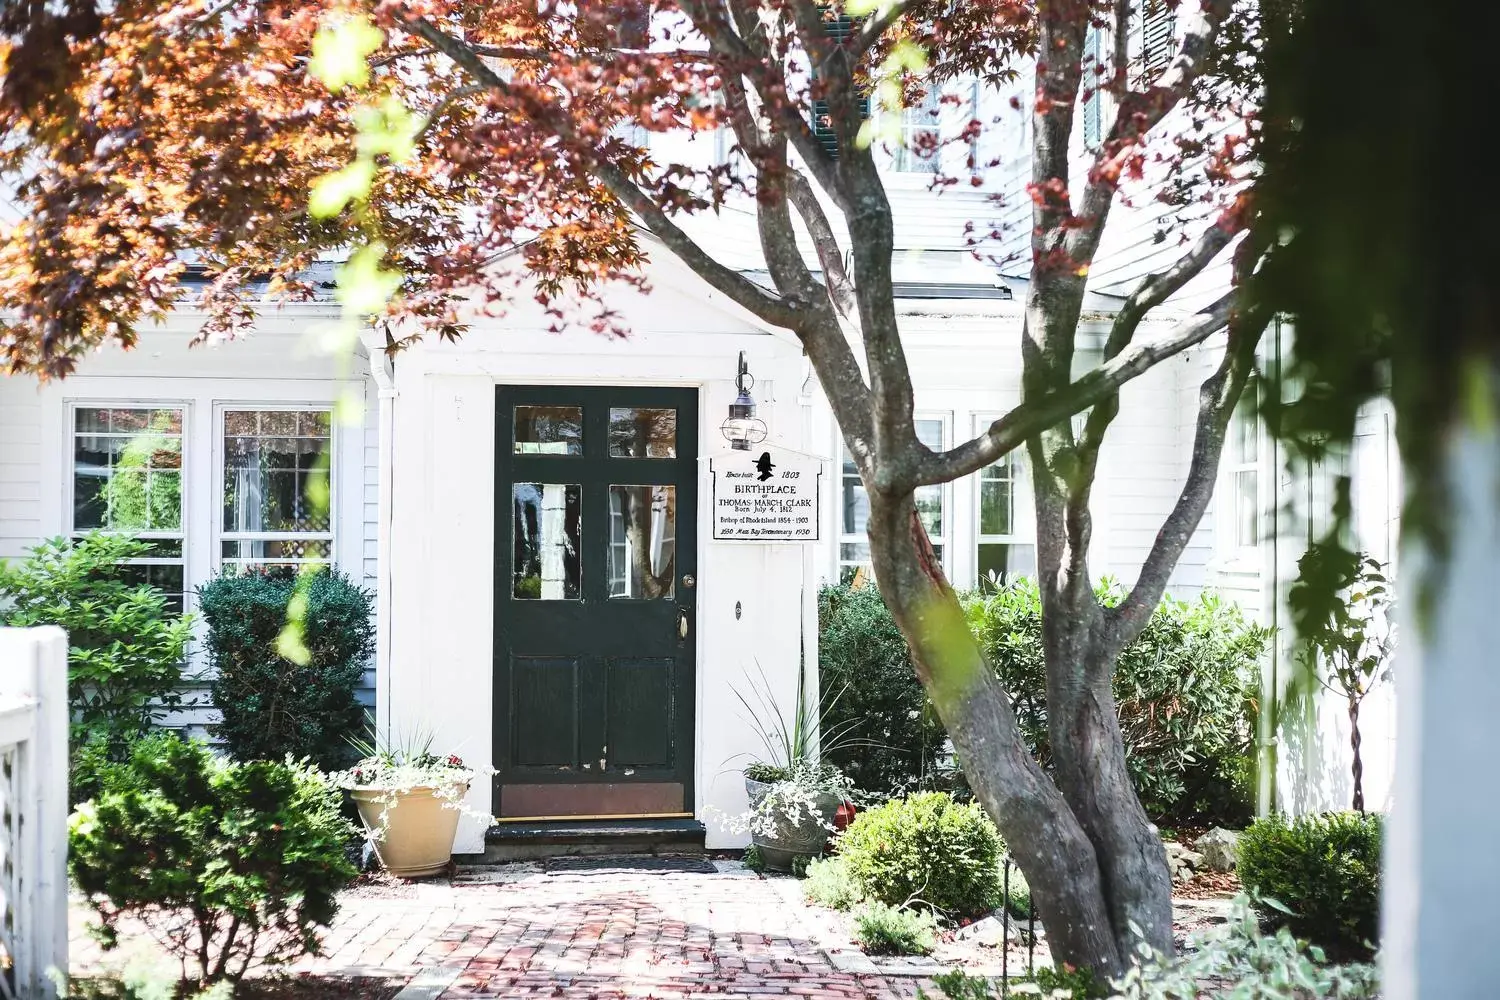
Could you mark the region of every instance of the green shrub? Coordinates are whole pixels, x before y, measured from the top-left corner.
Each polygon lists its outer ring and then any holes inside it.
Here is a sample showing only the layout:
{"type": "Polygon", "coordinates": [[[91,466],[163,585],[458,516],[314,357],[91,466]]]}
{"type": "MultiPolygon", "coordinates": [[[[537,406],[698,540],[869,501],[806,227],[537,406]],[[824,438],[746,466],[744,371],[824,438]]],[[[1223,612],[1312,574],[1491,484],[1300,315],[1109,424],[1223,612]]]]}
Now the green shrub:
{"type": "Polygon", "coordinates": [[[1143,945],[1141,958],[1117,985],[1117,1000],[1195,1000],[1208,995],[1258,998],[1294,998],[1298,1000],[1370,1000],[1380,995],[1378,971],[1373,965],[1355,964],[1341,966],[1327,965],[1320,950],[1297,941],[1285,926],[1272,935],[1263,934],[1249,900],[1243,895],[1236,898],[1225,922],[1191,933],[1186,947],[1175,957],[1156,954],[1143,945]]]}
{"type": "Polygon", "coordinates": [[[214,731],[236,758],[246,760],[308,757],[325,770],[338,770],[358,756],[349,741],[365,728],[365,714],[355,695],[374,644],[371,595],[337,572],[321,572],[296,579],[284,573],[251,572],[243,575],[219,577],[199,590],[200,607],[209,627],[207,646],[217,674],[211,693],[224,718],[214,731]],[[305,662],[295,662],[282,654],[279,639],[288,622],[288,610],[295,597],[306,602],[301,615],[305,662]]]}
{"type": "Polygon", "coordinates": [[[1379,815],[1344,812],[1298,818],[1290,822],[1276,816],[1258,820],[1242,833],[1238,842],[1237,873],[1246,888],[1287,908],[1288,914],[1265,902],[1259,908],[1266,925],[1285,924],[1295,934],[1340,959],[1370,957],[1372,944],[1378,944],[1381,873],[1382,820],[1379,815]]]}
{"type": "Polygon", "coordinates": [[[182,661],[191,630],[189,617],[172,612],[162,591],[140,582],[142,567],[125,563],[152,554],[151,544],[128,537],[95,532],[75,540],[56,538],[37,544],[23,561],[0,562],[0,603],[11,605],[0,612],[0,624],[21,627],[56,625],[67,630],[69,641],[69,695],[75,749],[93,739],[107,740],[117,748],[147,730],[162,711],[178,704],[182,661]]]}
{"type": "MultiPolygon", "coordinates": [[[[1270,634],[1247,620],[1235,606],[1208,594],[1188,602],[1165,598],[1138,639],[1122,652],[1114,677],[1114,691],[1133,782],[1149,814],[1160,821],[1239,824],[1250,815],[1249,757],[1257,692],[1257,665],[1270,634]]],[[[1010,696],[1025,738],[1043,765],[1050,765],[1039,593],[1034,581],[1024,580],[966,599],[969,622],[1010,696]]],[[[1118,587],[1101,587],[1101,599],[1110,604],[1122,596],[1118,587]]]]}
{"type": "Polygon", "coordinates": [[[860,893],[849,873],[846,860],[841,856],[835,855],[827,858],[815,858],[808,863],[802,888],[805,897],[809,902],[836,910],[848,910],[861,900],[860,893]]]}
{"type": "Polygon", "coordinates": [[[987,912],[1000,903],[1000,862],[1003,846],[995,827],[977,804],[960,804],[944,793],[920,793],[862,812],[837,838],[836,847],[860,896],[892,906],[924,905],[953,917],[972,916],[987,912]]]}
{"type": "Polygon", "coordinates": [[[117,945],[121,921],[141,922],[163,947],[184,963],[193,961],[203,981],[238,979],[255,963],[282,964],[318,950],[316,928],[329,925],[337,909],[336,894],[355,874],[344,853],[354,828],[340,815],[341,797],[310,767],[269,762],[234,763],[218,758],[205,745],[158,732],[134,743],[128,761],[101,768],[98,797],[82,803],[70,818],[69,873],[100,920],[99,934],[106,948],[117,945]]]}
{"type": "MultiPolygon", "coordinates": [[[[933,976],[933,983],[948,1000],[1002,1000],[1006,997],[1034,996],[1056,1000],[1087,1000],[1109,996],[1109,991],[1090,970],[1043,966],[1036,969],[1028,985],[1024,979],[1010,979],[1008,990],[1002,994],[995,990],[993,981],[987,977],[970,975],[958,968],[933,976]]],[[[926,1000],[927,994],[919,988],[918,997],[926,1000]]]]}
{"type": "Polygon", "coordinates": [[[758,873],[765,870],[765,864],[759,848],[757,845],[752,844],[743,850],[742,863],[750,870],[758,873]]]}
{"type": "Polygon", "coordinates": [[[868,586],[856,589],[846,585],[824,587],[819,596],[819,672],[826,703],[823,722],[825,730],[841,732],[843,745],[828,749],[824,755],[847,773],[860,790],[897,795],[920,785],[934,774],[947,737],[914,671],[906,643],[877,590],[868,586]]]}
{"type": "Polygon", "coordinates": [[[931,911],[894,907],[875,902],[866,905],[854,916],[855,940],[866,953],[878,955],[928,955],[936,946],[936,923],[931,911]]]}

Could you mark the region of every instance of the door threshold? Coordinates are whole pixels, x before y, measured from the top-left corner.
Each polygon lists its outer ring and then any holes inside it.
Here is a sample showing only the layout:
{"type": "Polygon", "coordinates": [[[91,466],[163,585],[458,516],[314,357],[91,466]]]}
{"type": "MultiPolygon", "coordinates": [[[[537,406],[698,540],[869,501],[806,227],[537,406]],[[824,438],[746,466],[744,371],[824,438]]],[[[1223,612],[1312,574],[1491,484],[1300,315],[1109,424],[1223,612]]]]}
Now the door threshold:
{"type": "Polygon", "coordinates": [[[689,812],[664,812],[662,813],[639,813],[571,815],[551,815],[512,817],[494,817],[493,821],[495,825],[549,822],[561,823],[607,821],[669,819],[691,819],[694,815],[689,812]]]}

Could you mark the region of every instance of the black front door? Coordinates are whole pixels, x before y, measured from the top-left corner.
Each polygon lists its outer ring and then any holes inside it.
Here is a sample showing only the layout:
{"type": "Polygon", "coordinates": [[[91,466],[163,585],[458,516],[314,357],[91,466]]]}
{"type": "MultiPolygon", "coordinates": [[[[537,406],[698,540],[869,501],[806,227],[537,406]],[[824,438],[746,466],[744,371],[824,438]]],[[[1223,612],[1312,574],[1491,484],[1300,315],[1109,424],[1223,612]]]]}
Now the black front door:
{"type": "Polygon", "coordinates": [[[497,400],[496,711],[496,814],[504,818],[656,816],[688,813],[692,807],[697,447],[697,391],[690,389],[605,387],[500,387],[497,400]]]}

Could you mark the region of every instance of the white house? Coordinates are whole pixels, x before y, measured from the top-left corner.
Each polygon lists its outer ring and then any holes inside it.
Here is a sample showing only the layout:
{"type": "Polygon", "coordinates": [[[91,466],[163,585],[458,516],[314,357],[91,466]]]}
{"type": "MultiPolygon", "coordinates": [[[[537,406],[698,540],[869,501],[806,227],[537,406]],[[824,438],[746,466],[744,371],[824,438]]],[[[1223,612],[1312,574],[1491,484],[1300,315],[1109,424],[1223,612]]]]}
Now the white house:
{"type": "MultiPolygon", "coordinates": [[[[757,322],[657,246],[647,270],[650,294],[621,286],[610,300],[633,335],[610,340],[580,328],[557,333],[540,309],[519,308],[498,320],[478,315],[460,343],[423,342],[391,359],[363,344],[351,354],[320,353],[318,327],[337,316],[332,301],[265,311],[250,338],[190,348],[198,320],[186,309],[142,336],[135,351],[101,350],[63,382],[0,377],[0,557],[18,556],[39,539],[111,526],[98,496],[132,437],[149,431],[158,441],[144,475],[162,497],[147,528],[157,547],[144,574],[192,607],[193,590],[227,567],[331,561],[378,594],[378,650],[368,687],[378,725],[398,733],[430,729],[440,745],[498,770],[470,791],[470,806],[508,828],[644,820],[691,835],[705,823],[709,847],[740,842],[717,818],[746,806],[736,767],[761,747],[737,695],[764,677],[783,706],[794,701],[799,668],[816,676],[816,590],[867,560],[860,486],[808,363],[793,337],[757,322]],[[751,452],[731,451],[720,427],[737,395],[740,358],[767,438],[751,452]],[[795,506],[720,504],[735,481],[760,482],[759,455],[766,452],[795,506]],[[299,500],[313,462],[328,455],[333,499],[326,517],[299,500]],[[775,516],[750,530],[728,522],[748,508],[775,516]]],[[[987,194],[1024,176],[1025,160],[1013,157],[985,189],[932,191],[922,161],[899,154],[888,164],[898,226],[896,280],[922,439],[935,447],[961,441],[1018,402],[1022,282],[977,264],[967,252],[964,223],[992,215],[987,194]]],[[[1125,387],[1095,488],[1094,572],[1131,582],[1174,500],[1189,460],[1198,385],[1218,359],[1211,343],[1162,364],[1125,387]]],[[[1290,555],[1282,503],[1291,487],[1263,433],[1247,418],[1237,425],[1214,506],[1177,569],[1170,590],[1179,596],[1218,587],[1270,622],[1279,604],[1272,583],[1290,555]]],[[[990,573],[1025,573],[1034,559],[1027,476],[1005,461],[970,478],[923,489],[918,503],[953,583],[970,587],[990,573]]],[[[1396,481],[1388,417],[1371,414],[1369,444],[1354,456],[1372,489],[1362,492],[1361,522],[1390,554],[1396,481]]],[[[1126,232],[1096,282],[1080,369],[1097,361],[1112,309],[1154,262],[1126,232]]],[[[1282,764],[1282,800],[1302,809],[1337,801],[1336,765],[1318,754],[1282,764]]],[[[748,217],[730,210],[695,227],[749,273],[760,266],[748,217]]],[[[1389,768],[1377,739],[1366,737],[1368,799],[1382,805],[1389,768]]],[[[485,823],[466,819],[458,850],[483,851],[485,823]]]]}

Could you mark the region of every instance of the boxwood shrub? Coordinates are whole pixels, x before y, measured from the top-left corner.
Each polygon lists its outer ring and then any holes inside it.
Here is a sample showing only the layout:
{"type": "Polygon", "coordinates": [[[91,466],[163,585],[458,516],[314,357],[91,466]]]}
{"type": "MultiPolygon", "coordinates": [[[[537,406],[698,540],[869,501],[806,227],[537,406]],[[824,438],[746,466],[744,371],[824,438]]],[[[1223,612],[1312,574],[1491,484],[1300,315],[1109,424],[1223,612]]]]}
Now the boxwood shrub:
{"type": "Polygon", "coordinates": [[[339,770],[358,756],[348,739],[365,730],[365,713],[356,692],[374,645],[371,595],[340,573],[326,571],[299,578],[284,572],[255,571],[218,577],[199,590],[199,605],[208,626],[207,646],[216,675],[211,694],[223,717],[213,732],[239,760],[276,760],[307,757],[326,770],[339,770]],[[295,596],[306,605],[301,616],[306,662],[296,662],[278,653],[278,640],[288,623],[288,609],[295,596]]]}
{"type": "Polygon", "coordinates": [[[1372,953],[1370,945],[1378,944],[1381,873],[1382,818],[1375,814],[1340,812],[1287,820],[1276,815],[1258,820],[1240,835],[1236,870],[1245,887],[1282,905],[1289,913],[1263,901],[1257,906],[1264,922],[1272,926],[1284,924],[1297,936],[1321,947],[1329,956],[1340,959],[1368,959],[1372,953]]]}
{"type": "Polygon", "coordinates": [[[977,804],[956,802],[946,793],[926,792],[891,801],[860,814],[836,839],[837,854],[861,898],[895,907],[924,906],[952,917],[970,917],[989,912],[1001,902],[1000,863],[1004,845],[994,825],[977,804]]]}

